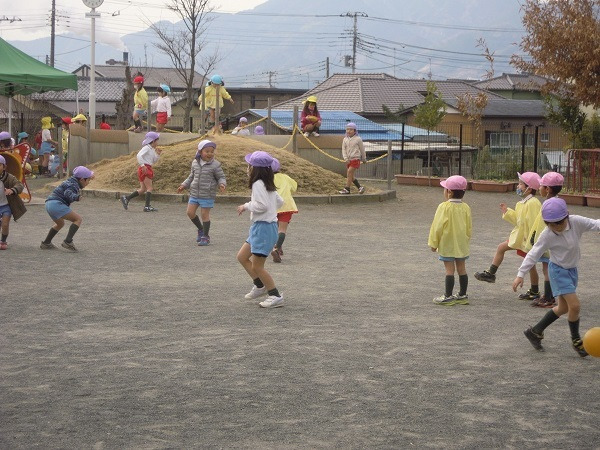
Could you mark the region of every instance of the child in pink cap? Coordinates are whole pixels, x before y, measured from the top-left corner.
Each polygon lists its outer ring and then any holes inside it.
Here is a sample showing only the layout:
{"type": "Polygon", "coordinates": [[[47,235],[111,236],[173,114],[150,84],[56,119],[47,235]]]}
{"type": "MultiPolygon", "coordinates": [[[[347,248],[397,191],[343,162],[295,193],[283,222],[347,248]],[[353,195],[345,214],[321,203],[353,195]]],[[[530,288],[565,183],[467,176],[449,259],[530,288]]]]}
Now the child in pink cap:
{"type": "Polygon", "coordinates": [[[544,202],[541,213],[547,228],[540,234],[539,238],[524,260],[512,285],[514,291],[523,286],[523,277],[545,252],[550,251],[549,273],[553,292],[558,300],[557,305],[547,312],[537,324],[524,331],[525,335],[536,350],[543,351],[542,341],[544,330],[562,315],[567,314],[573,349],[583,358],[588,355],[583,346],[579,331],[580,315],[580,304],[576,291],[578,283],[578,273],[577,268],[580,257],[580,240],[583,233],[589,231],[600,231],[600,219],[592,219],[575,215],[569,215],[566,203],[562,198],[554,197],[544,202]]]}
{"type": "MultiPolygon", "coordinates": [[[[544,294],[532,301],[531,306],[536,307],[550,308],[556,305],[555,299],[553,295],[548,271],[549,253],[545,252],[539,260],[542,264],[544,279],[544,294]]],[[[549,172],[542,176],[540,183],[540,193],[543,198],[547,199],[556,197],[561,190],[564,182],[564,178],[560,173],[554,172],[549,172]]],[[[529,251],[537,241],[540,235],[546,226],[540,211],[532,227],[529,238],[526,244],[526,250],[529,251]]],[[[535,296],[536,294],[529,291],[521,296],[535,296]]]]}
{"type": "Polygon", "coordinates": [[[69,229],[66,237],[61,246],[69,251],[76,252],[77,250],[73,243],[73,237],[81,225],[82,221],[82,217],[70,208],[70,204],[81,199],[81,190],[88,185],[94,174],[91,170],[83,166],[78,166],[74,168],[72,176],[59,185],[48,197],[45,202],[46,210],[55,224],[50,230],[45,240],[41,243],[40,248],[44,250],[48,250],[56,248],[52,240],[64,225],[66,219],[72,223],[69,229]]]}
{"type": "MultiPolygon", "coordinates": [[[[496,279],[496,271],[501,264],[507,251],[514,250],[520,251],[523,257],[526,251],[526,242],[529,237],[532,226],[540,211],[541,204],[535,196],[540,186],[540,178],[538,174],[534,172],[526,172],[522,174],[517,172],[519,181],[516,192],[522,199],[516,205],[515,210],[508,208],[504,202],[499,205],[502,212],[502,218],[510,223],[514,226],[507,240],[499,244],[489,269],[481,272],[476,272],[474,276],[478,280],[490,283],[494,283],[496,279]]],[[[518,297],[522,299],[533,300],[539,296],[539,277],[534,265],[530,272],[531,288],[528,294],[518,297]]]]}
{"type": "Polygon", "coordinates": [[[443,261],[445,269],[445,294],[432,300],[435,304],[448,306],[469,304],[467,292],[468,280],[465,264],[470,252],[469,245],[472,228],[471,208],[462,199],[467,188],[467,181],[463,176],[455,175],[439,183],[444,189],[444,201],[438,206],[430,230],[428,241],[428,245],[433,252],[438,252],[439,260],[443,261]],[[455,270],[459,276],[459,294],[453,295],[455,281],[455,270]]]}

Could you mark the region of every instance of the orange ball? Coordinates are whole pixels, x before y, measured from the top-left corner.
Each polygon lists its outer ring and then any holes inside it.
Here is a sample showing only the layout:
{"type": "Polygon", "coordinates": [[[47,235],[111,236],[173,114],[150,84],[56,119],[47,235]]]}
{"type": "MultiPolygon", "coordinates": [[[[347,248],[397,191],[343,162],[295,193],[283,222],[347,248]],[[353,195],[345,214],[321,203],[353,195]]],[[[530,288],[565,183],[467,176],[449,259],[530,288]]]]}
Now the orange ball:
{"type": "Polygon", "coordinates": [[[583,338],[583,345],[588,354],[595,357],[600,357],[600,327],[595,327],[588,330],[585,334],[583,338]]]}

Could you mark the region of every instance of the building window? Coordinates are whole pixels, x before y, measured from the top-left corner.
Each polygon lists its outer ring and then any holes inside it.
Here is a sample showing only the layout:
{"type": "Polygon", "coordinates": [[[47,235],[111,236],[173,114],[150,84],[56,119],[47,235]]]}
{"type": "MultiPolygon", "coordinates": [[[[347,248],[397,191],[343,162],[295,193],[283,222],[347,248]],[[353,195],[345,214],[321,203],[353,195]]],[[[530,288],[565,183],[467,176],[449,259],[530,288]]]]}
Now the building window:
{"type": "Polygon", "coordinates": [[[540,141],[543,142],[549,142],[550,138],[550,133],[546,133],[548,132],[544,133],[541,133],[540,137],[540,141]]]}

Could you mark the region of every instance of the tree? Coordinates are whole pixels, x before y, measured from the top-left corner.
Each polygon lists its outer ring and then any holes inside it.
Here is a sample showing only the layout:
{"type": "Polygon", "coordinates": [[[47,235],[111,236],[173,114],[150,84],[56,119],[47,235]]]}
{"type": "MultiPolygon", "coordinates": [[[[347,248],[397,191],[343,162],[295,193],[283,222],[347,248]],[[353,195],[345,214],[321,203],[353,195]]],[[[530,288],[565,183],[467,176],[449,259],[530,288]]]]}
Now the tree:
{"type": "Polygon", "coordinates": [[[125,65],[125,77],[126,85],[122,92],[122,97],[116,105],[117,121],[115,125],[117,129],[128,129],[131,124],[133,109],[133,98],[135,91],[132,80],[131,71],[129,65],[125,65]]]}
{"type": "Polygon", "coordinates": [[[440,98],[439,91],[434,81],[427,81],[427,92],[424,102],[416,107],[414,111],[415,117],[415,122],[418,126],[426,129],[428,133],[428,167],[431,167],[431,158],[430,141],[429,136],[431,131],[435,129],[441,122],[445,116],[447,107],[443,100],[440,98]]]}
{"type": "Polygon", "coordinates": [[[213,18],[208,15],[215,9],[209,6],[209,0],[171,0],[170,4],[166,5],[168,9],[174,12],[182,19],[183,27],[169,30],[164,26],[153,24],[149,27],[157,34],[161,42],[154,44],[156,48],[167,54],[170,58],[176,71],[184,82],[186,86],[183,131],[189,131],[189,121],[190,113],[195,101],[194,89],[193,85],[196,71],[196,66],[200,65],[204,71],[204,77],[214,66],[218,60],[217,51],[200,62],[196,61],[204,47],[205,42],[202,38],[213,18]]]}
{"type": "Polygon", "coordinates": [[[556,100],[547,95],[544,100],[546,108],[546,116],[550,122],[556,124],[569,135],[571,142],[574,142],[576,138],[580,133],[586,120],[586,115],[579,107],[578,102],[570,98],[561,97],[556,100]]]}
{"type": "Polygon", "coordinates": [[[540,75],[551,79],[542,88],[545,93],[556,92],[562,97],[573,98],[586,105],[600,106],[600,0],[525,0],[522,9],[524,13],[522,21],[527,34],[521,39],[520,48],[528,57],[513,55],[511,62],[514,66],[523,71],[540,75]]]}

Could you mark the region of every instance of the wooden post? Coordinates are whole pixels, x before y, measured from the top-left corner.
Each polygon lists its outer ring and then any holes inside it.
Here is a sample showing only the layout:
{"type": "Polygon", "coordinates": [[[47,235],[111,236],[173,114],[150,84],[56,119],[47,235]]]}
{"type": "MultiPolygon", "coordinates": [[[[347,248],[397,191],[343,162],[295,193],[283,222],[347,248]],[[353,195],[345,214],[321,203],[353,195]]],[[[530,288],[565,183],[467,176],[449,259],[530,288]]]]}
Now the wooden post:
{"type": "Polygon", "coordinates": [[[392,141],[388,139],[387,163],[387,189],[391,191],[392,177],[392,141]]]}
{"type": "Polygon", "coordinates": [[[296,129],[298,124],[298,115],[299,109],[297,105],[295,105],[293,110],[293,114],[292,129],[293,135],[292,144],[293,142],[292,151],[295,154],[299,153],[298,152],[298,146],[297,139],[298,133],[295,132],[296,129]]]}
{"type": "Polygon", "coordinates": [[[271,97],[268,97],[267,102],[267,115],[266,134],[268,135],[272,134],[272,128],[271,130],[272,124],[272,113],[271,115],[272,109],[272,104],[271,97]]]}
{"type": "Polygon", "coordinates": [[[200,129],[199,131],[201,135],[204,135],[206,131],[206,127],[205,106],[205,86],[203,85],[201,89],[201,94],[200,115],[200,129]]]}

